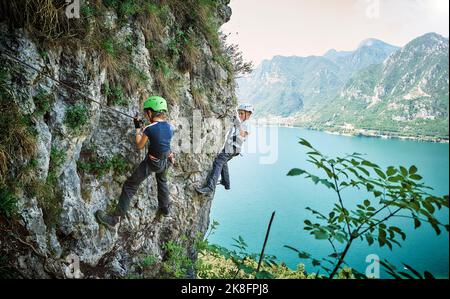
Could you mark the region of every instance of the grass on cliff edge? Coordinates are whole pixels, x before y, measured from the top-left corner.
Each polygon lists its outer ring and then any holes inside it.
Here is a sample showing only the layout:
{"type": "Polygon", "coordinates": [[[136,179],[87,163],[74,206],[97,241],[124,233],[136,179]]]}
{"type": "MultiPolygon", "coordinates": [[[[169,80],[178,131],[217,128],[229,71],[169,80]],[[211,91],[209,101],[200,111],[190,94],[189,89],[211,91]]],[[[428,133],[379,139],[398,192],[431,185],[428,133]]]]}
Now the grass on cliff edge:
{"type": "Polygon", "coordinates": [[[29,118],[23,115],[14,101],[13,96],[7,85],[7,80],[10,74],[7,70],[2,68],[0,71],[0,130],[0,189],[0,214],[10,217],[14,214],[16,201],[15,194],[17,187],[17,183],[14,179],[19,176],[21,169],[27,160],[34,156],[36,149],[36,137],[30,127],[30,122],[29,118]]]}
{"type": "Polygon", "coordinates": [[[57,171],[63,164],[65,160],[65,154],[63,150],[51,149],[49,170],[47,178],[42,180],[36,176],[37,161],[36,132],[31,120],[32,117],[40,117],[49,110],[49,103],[41,93],[35,98],[37,110],[33,115],[24,115],[15,102],[7,82],[10,75],[6,69],[0,69],[0,150],[0,216],[13,219],[17,213],[17,199],[24,194],[30,197],[35,197],[43,211],[45,224],[52,226],[57,224],[61,209],[60,198],[56,188],[57,171]]]}

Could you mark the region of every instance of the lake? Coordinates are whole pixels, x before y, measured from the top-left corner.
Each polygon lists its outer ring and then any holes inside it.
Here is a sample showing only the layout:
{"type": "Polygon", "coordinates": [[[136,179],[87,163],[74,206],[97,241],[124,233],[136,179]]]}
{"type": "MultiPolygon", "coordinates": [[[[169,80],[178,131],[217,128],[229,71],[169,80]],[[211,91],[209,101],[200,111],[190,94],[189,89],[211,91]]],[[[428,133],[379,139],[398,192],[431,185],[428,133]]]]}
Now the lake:
{"type": "MultiPolygon", "coordinates": [[[[338,136],[316,131],[294,128],[254,127],[247,143],[247,147],[242,157],[236,157],[229,163],[232,190],[226,191],[218,185],[210,216],[211,220],[217,220],[220,224],[215,234],[209,237],[210,242],[232,249],[233,239],[241,235],[249,246],[249,252],[260,252],[271,213],[276,210],[276,215],[265,254],[274,255],[294,270],[299,263],[304,263],[308,272],[314,272],[318,270],[309,263],[299,259],[297,254],[283,246],[288,245],[310,253],[315,257],[326,257],[333,252],[328,242],[316,240],[303,229],[305,219],[316,220],[306,208],[309,207],[327,214],[336,201],[336,195],[327,189],[301,177],[286,177],[287,172],[293,168],[302,168],[315,171],[307,161],[306,149],[298,143],[300,137],[306,139],[321,152],[332,157],[356,152],[367,155],[366,159],[379,165],[384,169],[389,166],[407,166],[416,165],[426,184],[433,188],[432,194],[441,196],[449,193],[449,145],[406,140],[338,136]],[[258,147],[259,151],[254,148],[260,140],[261,132],[278,134],[269,141],[277,151],[277,159],[265,159],[275,163],[267,164],[261,163],[261,159],[268,156],[265,148],[258,147]]],[[[403,229],[407,236],[401,248],[395,246],[392,252],[387,247],[381,248],[377,244],[369,247],[367,242],[358,242],[353,245],[346,260],[349,265],[364,273],[367,266],[366,257],[372,253],[400,267],[402,262],[422,271],[429,271],[438,277],[449,277],[449,236],[445,229],[439,237],[428,224],[424,223],[421,228],[414,230],[412,220],[397,218],[393,223],[403,229]]],[[[344,202],[349,208],[367,198],[356,192],[346,191],[343,195],[344,202]]],[[[447,225],[449,217],[447,210],[438,213],[441,220],[447,225]]]]}

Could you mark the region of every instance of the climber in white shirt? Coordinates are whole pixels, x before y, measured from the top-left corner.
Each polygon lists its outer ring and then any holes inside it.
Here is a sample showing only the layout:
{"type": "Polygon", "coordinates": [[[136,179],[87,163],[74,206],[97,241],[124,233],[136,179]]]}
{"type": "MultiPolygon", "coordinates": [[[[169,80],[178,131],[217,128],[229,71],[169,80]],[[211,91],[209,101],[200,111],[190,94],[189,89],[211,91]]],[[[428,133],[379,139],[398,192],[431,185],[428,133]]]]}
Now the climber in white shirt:
{"type": "Polygon", "coordinates": [[[196,187],[196,191],[201,194],[210,194],[214,192],[220,176],[222,177],[220,183],[224,186],[226,190],[230,190],[230,183],[228,167],[227,163],[234,157],[240,154],[244,142],[249,134],[249,125],[248,121],[253,113],[254,111],[253,105],[249,104],[241,104],[238,108],[238,117],[234,117],[233,124],[227,135],[226,141],[220,154],[216,158],[213,164],[213,168],[207,179],[206,184],[202,187],[196,187]]]}

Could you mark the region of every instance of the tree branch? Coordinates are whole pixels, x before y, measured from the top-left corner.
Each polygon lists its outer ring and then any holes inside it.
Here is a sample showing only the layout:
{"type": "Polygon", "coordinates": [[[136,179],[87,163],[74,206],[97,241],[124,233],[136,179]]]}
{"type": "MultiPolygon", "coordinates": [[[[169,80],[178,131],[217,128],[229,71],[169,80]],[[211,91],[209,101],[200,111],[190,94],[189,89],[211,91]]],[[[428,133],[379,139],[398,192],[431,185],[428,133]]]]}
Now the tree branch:
{"type": "Polygon", "coordinates": [[[346,224],[347,225],[348,233],[350,236],[350,238],[352,233],[351,230],[350,225],[347,213],[345,212],[347,211],[344,206],[343,203],[341,195],[339,189],[336,176],[337,177],[334,166],[335,165],[331,164],[335,186],[339,201],[341,207],[343,211],[346,224]]]}
{"type": "Polygon", "coordinates": [[[351,235],[350,238],[350,239],[345,248],[337,264],[330,275],[330,279],[333,279],[337,272],[340,268],[343,262],[346,255],[347,255],[348,251],[351,246],[352,243],[354,239],[351,235]]]}
{"type": "Polygon", "coordinates": [[[358,233],[357,237],[358,237],[364,234],[368,231],[374,228],[380,224],[386,221],[392,217],[403,209],[405,208],[399,207],[398,209],[391,213],[387,216],[381,220],[380,220],[376,223],[370,226],[364,230],[360,233],[358,233]]]}

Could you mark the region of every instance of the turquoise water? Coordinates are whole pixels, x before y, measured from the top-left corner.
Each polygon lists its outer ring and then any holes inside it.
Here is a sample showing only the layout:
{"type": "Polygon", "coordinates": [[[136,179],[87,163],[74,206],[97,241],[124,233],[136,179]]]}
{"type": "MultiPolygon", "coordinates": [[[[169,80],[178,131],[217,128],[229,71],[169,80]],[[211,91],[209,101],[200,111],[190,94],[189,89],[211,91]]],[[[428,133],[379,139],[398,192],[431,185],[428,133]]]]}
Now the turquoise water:
{"type": "MultiPolygon", "coordinates": [[[[219,221],[220,225],[216,233],[209,238],[211,242],[232,249],[233,237],[243,236],[249,246],[249,252],[260,252],[271,213],[277,211],[266,252],[273,255],[295,270],[297,263],[305,263],[307,272],[318,271],[310,263],[299,259],[295,253],[282,246],[287,245],[309,252],[316,257],[325,257],[333,252],[328,242],[316,240],[303,229],[303,220],[314,219],[306,207],[310,207],[319,211],[328,212],[336,201],[336,196],[327,189],[300,177],[286,177],[287,172],[294,167],[304,168],[314,171],[306,160],[306,149],[298,143],[299,137],[305,138],[320,151],[327,155],[333,156],[356,152],[366,154],[366,158],[382,167],[403,165],[405,166],[416,165],[426,184],[434,188],[432,194],[441,196],[449,193],[449,145],[404,140],[338,136],[315,131],[292,128],[278,128],[278,158],[275,164],[264,165],[260,163],[261,153],[244,153],[244,157],[238,157],[229,162],[232,190],[226,191],[218,186],[211,213],[211,219],[219,221]]],[[[445,229],[441,236],[436,236],[434,230],[426,224],[417,230],[413,228],[412,220],[397,218],[394,223],[403,228],[408,237],[399,249],[396,245],[393,251],[375,246],[368,247],[367,242],[357,242],[350,250],[346,263],[364,273],[368,264],[364,261],[369,254],[376,254],[382,259],[386,259],[398,266],[403,262],[423,271],[427,270],[439,277],[449,277],[449,236],[445,229]]],[[[343,193],[345,203],[350,207],[354,203],[366,199],[354,192],[343,193]]],[[[249,149],[256,144],[257,135],[255,130],[248,140],[249,149]]],[[[449,216],[447,210],[438,214],[443,223],[448,223],[449,216]]],[[[258,130],[275,130],[267,128],[258,130]]]]}

